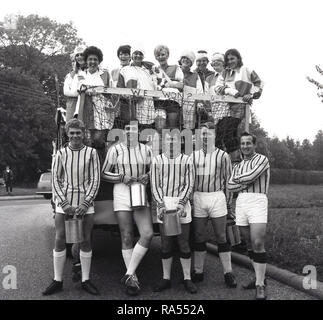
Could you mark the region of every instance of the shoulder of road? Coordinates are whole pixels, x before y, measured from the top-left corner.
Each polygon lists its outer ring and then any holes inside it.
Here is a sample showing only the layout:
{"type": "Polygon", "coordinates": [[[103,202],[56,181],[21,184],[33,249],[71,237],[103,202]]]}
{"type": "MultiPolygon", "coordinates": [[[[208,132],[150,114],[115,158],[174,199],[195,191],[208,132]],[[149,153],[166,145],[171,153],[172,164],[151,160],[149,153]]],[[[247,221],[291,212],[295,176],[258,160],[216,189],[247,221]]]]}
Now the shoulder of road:
{"type": "MultiPolygon", "coordinates": [[[[304,281],[304,276],[298,275],[289,271],[267,264],[267,275],[274,279],[286,284],[296,289],[307,293],[319,299],[323,299],[323,283],[318,281],[316,283],[316,289],[305,289],[303,285],[304,281]]],[[[29,200],[44,199],[42,195],[22,195],[0,196],[0,201],[21,200],[29,200]]],[[[251,267],[250,263],[249,258],[243,255],[238,253],[232,252],[232,261],[237,264],[245,267],[250,268],[251,267]]],[[[209,243],[207,245],[209,253],[218,254],[217,250],[217,246],[209,243]]]]}
{"type": "Polygon", "coordinates": [[[41,195],[34,194],[36,195],[8,195],[0,196],[0,201],[17,200],[32,200],[39,199],[43,199],[45,198],[41,195]]]}
{"type": "MultiPolygon", "coordinates": [[[[278,281],[298,290],[306,293],[323,301],[323,283],[319,281],[315,281],[315,288],[310,288],[306,289],[304,286],[304,279],[306,283],[305,277],[275,266],[267,263],[266,271],[266,275],[278,281]]],[[[245,267],[249,269],[253,269],[252,268],[249,257],[235,252],[231,253],[232,262],[245,267]]],[[[207,250],[213,254],[218,255],[218,250],[217,246],[207,242],[207,250]]]]}

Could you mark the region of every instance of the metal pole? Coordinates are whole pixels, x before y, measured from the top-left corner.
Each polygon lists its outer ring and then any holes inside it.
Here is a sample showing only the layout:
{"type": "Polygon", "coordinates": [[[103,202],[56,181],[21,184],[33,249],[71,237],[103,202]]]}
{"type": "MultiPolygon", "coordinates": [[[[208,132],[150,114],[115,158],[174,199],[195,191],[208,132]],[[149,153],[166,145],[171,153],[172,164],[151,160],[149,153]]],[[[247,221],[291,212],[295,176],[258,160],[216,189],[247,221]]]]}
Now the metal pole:
{"type": "Polygon", "coordinates": [[[60,108],[60,104],[59,93],[59,85],[58,76],[55,72],[55,85],[56,89],[57,101],[57,108],[60,108]]]}
{"type": "Polygon", "coordinates": [[[57,108],[56,112],[57,118],[56,117],[57,123],[56,142],[56,150],[59,150],[61,147],[61,113],[62,112],[58,111],[60,107],[59,94],[59,87],[58,76],[55,72],[54,77],[55,81],[55,85],[57,101],[57,108]]]}
{"type": "Polygon", "coordinates": [[[250,111],[250,106],[251,105],[247,104],[245,106],[245,131],[248,132],[249,132],[249,127],[250,111]]]}
{"type": "Polygon", "coordinates": [[[84,121],[84,115],[85,99],[85,95],[86,95],[84,91],[83,90],[80,94],[79,99],[80,103],[79,101],[79,110],[77,118],[82,121],[84,121]]]}

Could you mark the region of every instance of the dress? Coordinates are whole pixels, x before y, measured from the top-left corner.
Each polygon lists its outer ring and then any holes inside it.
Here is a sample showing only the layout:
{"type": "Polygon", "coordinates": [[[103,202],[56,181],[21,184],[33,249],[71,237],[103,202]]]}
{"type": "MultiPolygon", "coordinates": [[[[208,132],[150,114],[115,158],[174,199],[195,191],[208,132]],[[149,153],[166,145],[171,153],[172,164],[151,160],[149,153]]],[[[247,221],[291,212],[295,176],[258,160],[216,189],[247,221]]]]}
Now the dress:
{"type": "MultiPolygon", "coordinates": [[[[239,96],[242,97],[247,94],[252,93],[254,99],[258,99],[261,96],[263,84],[256,72],[242,65],[241,67],[233,70],[228,69],[221,75],[217,79],[215,86],[216,93],[221,94],[229,94],[234,95],[231,93],[239,92],[239,96]]],[[[228,115],[219,121],[217,128],[216,146],[220,148],[225,148],[228,153],[234,152],[239,149],[238,128],[241,121],[245,116],[245,104],[233,103],[229,103],[229,108],[228,115]]],[[[249,119],[245,120],[249,122],[249,119]]]]}
{"type": "MultiPolygon", "coordinates": [[[[203,86],[199,76],[196,72],[192,72],[190,71],[184,73],[184,98],[188,94],[200,94],[204,93],[203,86]]],[[[196,123],[196,105],[195,101],[186,101],[184,100],[182,105],[183,123],[183,128],[188,129],[195,129],[196,123]]]]}
{"type": "MultiPolygon", "coordinates": [[[[212,102],[211,100],[211,115],[214,121],[214,124],[217,125],[219,121],[225,117],[229,116],[230,109],[229,104],[225,102],[221,102],[217,101],[218,102],[212,102]]],[[[211,96],[216,94],[215,87],[217,79],[218,78],[220,74],[217,72],[212,74],[206,78],[206,81],[208,85],[208,92],[211,96]]]]}
{"type": "MultiPolygon", "coordinates": [[[[129,105],[128,100],[124,97],[120,96],[119,98],[118,109],[118,113],[116,116],[114,127],[115,128],[123,129],[125,125],[125,124],[129,123],[130,119],[129,114],[129,105]]],[[[119,66],[111,71],[111,87],[115,88],[117,87],[120,71],[123,67],[124,66],[119,66]]]]}
{"type": "Polygon", "coordinates": [[[68,73],[65,78],[64,83],[63,91],[66,98],[66,121],[68,121],[73,118],[77,102],[78,94],[78,74],[72,71],[73,72],[68,73]]]}
{"type": "MultiPolygon", "coordinates": [[[[131,88],[147,90],[156,90],[156,86],[157,84],[150,70],[143,65],[142,67],[132,65],[123,67],[120,71],[119,76],[117,87],[126,88],[131,88]]],[[[132,120],[134,118],[138,120],[139,124],[148,125],[154,123],[155,117],[155,109],[154,102],[153,98],[149,97],[143,98],[136,98],[135,109],[135,115],[131,116],[132,120]]],[[[129,110],[130,113],[130,107],[129,110]]]]}
{"type": "Polygon", "coordinates": [[[215,72],[211,70],[207,69],[204,72],[202,71],[197,68],[196,67],[195,72],[199,75],[203,88],[204,91],[208,90],[207,89],[207,87],[205,87],[205,83],[207,82],[207,78],[213,75],[215,72]]]}
{"type": "MultiPolygon", "coordinates": [[[[215,91],[220,94],[230,94],[227,90],[233,89],[238,91],[240,98],[247,94],[252,93],[254,99],[258,99],[261,95],[263,88],[263,83],[255,71],[244,66],[242,66],[233,70],[229,69],[225,70],[223,74],[218,77],[215,86],[215,91]]],[[[230,112],[229,116],[234,118],[243,119],[245,114],[245,104],[230,104],[230,112]]]]}
{"type": "MultiPolygon", "coordinates": [[[[178,83],[183,83],[184,79],[184,77],[183,73],[181,69],[178,65],[168,65],[165,70],[160,67],[161,71],[161,79],[165,79],[167,83],[168,82],[170,81],[178,83]]],[[[156,109],[163,109],[168,113],[178,113],[180,109],[180,106],[177,101],[168,99],[166,98],[158,98],[160,99],[155,101],[155,105],[156,109]]],[[[164,91],[166,96],[168,95],[171,96],[171,95],[176,96],[176,92],[177,93],[181,92],[176,88],[175,88],[169,87],[171,88],[164,88],[163,91],[164,91]]]]}
{"type": "MultiPolygon", "coordinates": [[[[112,129],[116,115],[118,112],[118,106],[113,104],[112,100],[109,96],[101,94],[96,94],[91,96],[87,95],[85,97],[85,102],[84,109],[83,120],[87,129],[106,130],[112,129]]],[[[107,71],[99,70],[92,74],[86,70],[84,73],[84,80],[79,84],[83,84],[89,87],[105,86],[109,86],[109,81],[110,77],[107,71]]]]}

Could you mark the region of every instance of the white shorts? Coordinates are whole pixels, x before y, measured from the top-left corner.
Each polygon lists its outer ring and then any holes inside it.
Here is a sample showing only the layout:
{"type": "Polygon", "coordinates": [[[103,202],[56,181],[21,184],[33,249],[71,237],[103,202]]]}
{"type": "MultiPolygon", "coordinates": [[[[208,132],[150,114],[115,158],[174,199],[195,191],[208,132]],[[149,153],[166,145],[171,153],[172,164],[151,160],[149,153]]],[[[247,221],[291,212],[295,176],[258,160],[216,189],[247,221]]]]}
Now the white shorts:
{"type": "MultiPolygon", "coordinates": [[[[114,185],[113,192],[113,203],[114,211],[133,211],[133,208],[131,207],[130,192],[130,187],[123,183],[118,183],[114,185]]],[[[148,203],[147,202],[147,207],[149,207],[148,203]]]]}
{"type": "MultiPolygon", "coordinates": [[[[164,201],[166,209],[167,210],[172,210],[176,209],[179,199],[178,197],[164,197],[164,201]]],[[[184,209],[186,213],[186,217],[180,217],[180,223],[182,224],[186,224],[191,222],[192,221],[191,210],[191,206],[189,201],[187,201],[186,206],[185,204],[184,209]]],[[[159,223],[163,223],[163,221],[159,220],[157,215],[157,222],[159,223]]],[[[157,207],[157,211],[158,213],[158,209],[157,207]]]]}
{"type": "Polygon", "coordinates": [[[193,197],[194,209],[193,216],[200,218],[208,218],[206,217],[214,218],[218,218],[227,215],[227,206],[226,197],[223,191],[209,192],[203,192],[195,191],[193,197]]]}
{"type": "Polygon", "coordinates": [[[239,226],[247,226],[253,223],[267,223],[268,209],[268,199],[266,194],[258,193],[239,193],[236,203],[236,224],[239,226]]]}

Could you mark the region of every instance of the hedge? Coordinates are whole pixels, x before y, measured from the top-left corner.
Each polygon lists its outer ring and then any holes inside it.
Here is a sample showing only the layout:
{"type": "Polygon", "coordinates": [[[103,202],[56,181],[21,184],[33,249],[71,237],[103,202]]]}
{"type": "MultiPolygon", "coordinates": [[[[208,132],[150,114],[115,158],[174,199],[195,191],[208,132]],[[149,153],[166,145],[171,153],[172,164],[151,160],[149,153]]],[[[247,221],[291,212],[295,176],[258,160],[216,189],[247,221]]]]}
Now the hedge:
{"type": "Polygon", "coordinates": [[[271,168],[271,184],[295,184],[316,185],[323,184],[323,171],[310,171],[291,169],[285,169],[271,168]]]}

